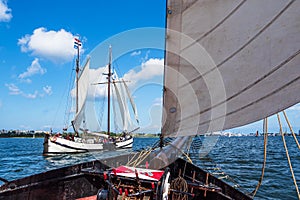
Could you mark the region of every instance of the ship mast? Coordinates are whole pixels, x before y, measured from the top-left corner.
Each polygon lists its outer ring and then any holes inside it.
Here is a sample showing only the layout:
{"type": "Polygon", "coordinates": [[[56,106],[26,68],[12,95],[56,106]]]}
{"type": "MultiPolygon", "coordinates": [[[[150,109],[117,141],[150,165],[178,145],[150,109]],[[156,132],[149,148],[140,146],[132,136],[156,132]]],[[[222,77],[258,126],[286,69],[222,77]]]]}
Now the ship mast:
{"type": "Polygon", "coordinates": [[[79,81],[79,69],[80,71],[79,66],[79,61],[80,63],[79,58],[80,58],[79,55],[79,44],[77,47],[77,51],[76,66],[76,113],[78,113],[78,106],[79,108],[78,103],[78,98],[79,94],[78,94],[79,92],[78,85],[79,87],[78,83],[79,83],[78,79],[79,81]]]}
{"type": "MultiPolygon", "coordinates": [[[[80,62],[80,50],[81,42],[78,38],[74,38],[75,42],[74,40],[74,48],[77,49],[76,67],[75,72],[76,70],[76,100],[75,98],[76,104],[76,113],[78,113],[79,109],[79,103],[78,105],[79,95],[79,76],[80,66],[79,68],[80,62]]],[[[74,121],[71,121],[72,126],[75,132],[76,134],[77,132],[77,131],[74,125],[74,121]]]]}
{"type": "Polygon", "coordinates": [[[111,88],[110,90],[111,84],[111,77],[113,74],[111,73],[111,69],[112,53],[112,49],[110,45],[109,50],[109,56],[108,71],[107,77],[108,81],[108,100],[107,98],[108,102],[108,110],[107,125],[107,134],[110,135],[110,102],[111,90],[110,92],[111,88]]]}

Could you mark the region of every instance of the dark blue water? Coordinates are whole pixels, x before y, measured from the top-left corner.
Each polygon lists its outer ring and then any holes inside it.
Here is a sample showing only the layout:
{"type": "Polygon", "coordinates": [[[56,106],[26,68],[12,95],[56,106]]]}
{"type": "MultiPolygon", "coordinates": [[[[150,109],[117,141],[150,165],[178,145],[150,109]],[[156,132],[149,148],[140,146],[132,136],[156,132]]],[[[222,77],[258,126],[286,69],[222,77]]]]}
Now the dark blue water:
{"type": "MultiPolygon", "coordinates": [[[[242,191],[251,192],[255,187],[260,177],[263,158],[263,137],[243,137],[218,137],[216,144],[212,144],[211,149],[207,155],[200,158],[199,155],[194,155],[193,159],[196,164],[208,169],[217,168],[226,174],[220,176],[228,175],[230,177],[223,180],[229,183],[240,185],[242,191]]],[[[0,177],[10,180],[21,178],[30,175],[65,166],[92,160],[102,155],[97,155],[88,153],[73,155],[62,155],[50,157],[46,157],[42,156],[43,146],[43,139],[0,138],[0,177]]],[[[263,183],[254,199],[276,199],[281,200],[286,199],[288,200],[297,199],[297,195],[288,164],[281,137],[268,137],[268,147],[267,164],[263,183]]],[[[300,152],[292,137],[286,137],[288,147],[297,181],[300,186],[300,152]]],[[[153,138],[135,138],[134,143],[134,149],[145,148],[152,145],[157,139],[153,138]]]]}

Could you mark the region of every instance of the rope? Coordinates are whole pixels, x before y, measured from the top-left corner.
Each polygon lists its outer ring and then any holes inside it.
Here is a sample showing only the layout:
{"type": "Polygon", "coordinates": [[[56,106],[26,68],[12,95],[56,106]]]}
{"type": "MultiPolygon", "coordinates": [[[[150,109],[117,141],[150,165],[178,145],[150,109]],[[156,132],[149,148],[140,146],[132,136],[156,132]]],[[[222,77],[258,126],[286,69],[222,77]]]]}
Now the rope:
{"type": "MultiPolygon", "coordinates": [[[[171,182],[170,188],[171,188],[178,191],[184,192],[188,192],[188,185],[185,179],[179,176],[180,177],[178,177],[171,182]]],[[[172,200],[187,200],[188,198],[189,197],[185,194],[173,192],[172,195],[172,200]]]]}
{"type": "Polygon", "coordinates": [[[146,151],[145,152],[143,155],[139,156],[139,157],[134,164],[134,167],[139,166],[137,165],[141,165],[139,164],[144,161],[152,151],[150,150],[146,151]]]}
{"type": "Polygon", "coordinates": [[[253,197],[255,196],[257,192],[260,187],[263,180],[265,169],[266,164],[267,148],[268,131],[268,122],[266,117],[263,122],[264,134],[264,158],[262,168],[261,176],[255,189],[252,193],[251,193],[253,197]]]}
{"type": "Polygon", "coordinates": [[[289,128],[291,132],[298,147],[298,149],[300,149],[300,145],[295,134],[289,121],[285,112],[284,110],[283,113],[287,123],[288,123],[289,128]]]}
{"type": "Polygon", "coordinates": [[[135,166],[137,166],[148,157],[148,155],[152,152],[153,148],[151,148],[147,150],[144,150],[135,154],[126,165],[129,166],[137,167],[135,166]],[[136,159],[137,154],[138,156],[136,159]]]}
{"type": "Polygon", "coordinates": [[[141,155],[143,155],[144,151],[142,151],[137,153],[136,153],[126,165],[129,166],[134,166],[136,161],[137,160],[141,158],[141,155]],[[137,154],[138,156],[136,159],[137,154]]]}
{"type": "Polygon", "coordinates": [[[286,153],[286,155],[290,169],[294,183],[295,187],[297,192],[298,198],[300,200],[300,195],[299,190],[296,179],[294,174],[293,169],[290,158],[288,150],[285,139],[284,135],[282,131],[282,127],[279,114],[277,114],[278,121],[280,126],[280,133],[282,137],[283,142],[286,153]]]}
{"type": "MultiPolygon", "coordinates": [[[[187,152],[188,153],[184,154],[187,158],[188,160],[192,161],[190,157],[190,151],[193,138],[191,136],[189,139],[187,152]]],[[[185,162],[185,164],[183,172],[183,177],[184,175],[186,170],[187,162],[185,162]]],[[[192,163],[194,162],[189,162],[192,163]]]]}
{"type": "Polygon", "coordinates": [[[167,145],[169,145],[180,151],[187,159],[187,160],[189,163],[193,163],[192,159],[189,157],[188,153],[186,153],[182,150],[178,148],[171,143],[167,143],[167,145]]]}
{"type": "MultiPolygon", "coordinates": [[[[69,127],[68,125],[70,122],[69,117],[70,119],[70,113],[72,101],[71,94],[70,92],[74,85],[73,75],[74,71],[72,68],[70,75],[68,86],[68,88],[67,89],[67,84],[64,89],[64,94],[68,94],[67,97],[66,105],[64,115],[64,128],[68,128],[69,127]]],[[[60,110],[60,106],[59,106],[56,112],[55,116],[57,116],[58,111],[60,110]]],[[[74,56],[73,61],[73,65],[75,65],[75,60],[76,58],[74,56]]],[[[62,100],[61,98],[59,105],[62,105],[61,104],[62,100]]],[[[54,123],[54,121],[53,120],[52,127],[54,123]]],[[[62,97],[63,99],[63,96],[62,97]]]]}
{"type": "MultiPolygon", "coordinates": [[[[132,166],[136,167],[137,166],[147,158],[154,148],[154,147],[149,148],[151,149],[144,150],[134,155],[127,164],[128,166],[132,166]],[[136,156],[136,155],[138,155],[137,159],[136,156]]],[[[187,152],[186,154],[183,150],[179,149],[171,143],[168,143],[166,144],[176,148],[178,150],[185,156],[188,162],[193,163],[191,158],[189,156],[187,152]]]]}

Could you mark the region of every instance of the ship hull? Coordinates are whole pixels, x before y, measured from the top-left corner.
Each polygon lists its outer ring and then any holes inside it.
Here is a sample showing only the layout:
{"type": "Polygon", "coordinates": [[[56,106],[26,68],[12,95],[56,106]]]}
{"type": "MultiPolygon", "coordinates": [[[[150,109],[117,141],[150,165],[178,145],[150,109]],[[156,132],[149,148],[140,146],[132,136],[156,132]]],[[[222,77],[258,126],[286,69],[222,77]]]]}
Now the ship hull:
{"type": "MultiPolygon", "coordinates": [[[[38,199],[47,199],[51,200],[62,199],[77,199],[85,197],[96,196],[102,189],[108,189],[108,194],[107,199],[114,199],[118,196],[127,194],[115,194],[119,191],[126,191],[127,186],[129,188],[139,183],[142,189],[149,187],[149,190],[131,195],[142,194],[147,200],[147,196],[153,199],[162,199],[162,194],[163,190],[159,189],[164,186],[161,184],[162,180],[158,182],[153,181],[151,182],[137,178],[115,177],[111,170],[111,166],[117,166],[124,165],[132,158],[133,154],[128,154],[100,161],[93,161],[54,170],[13,181],[6,183],[0,187],[0,200],[27,199],[33,200],[38,199]],[[114,180],[119,184],[121,179],[123,188],[116,188],[114,180]]],[[[169,170],[170,176],[170,180],[174,180],[175,178],[180,176],[186,178],[188,185],[188,191],[181,193],[187,195],[187,199],[235,199],[244,200],[253,199],[237,190],[194,165],[187,162],[180,158],[173,163],[161,170],[169,170]]],[[[182,192],[171,188],[168,193],[168,199],[172,199],[172,194],[182,192]]]]}
{"type": "Polygon", "coordinates": [[[123,141],[115,142],[116,143],[111,142],[99,143],[91,143],[77,142],[59,137],[50,137],[47,135],[45,135],[44,142],[44,146],[43,155],[61,154],[76,153],[80,153],[96,151],[110,150],[114,150],[120,148],[132,148],[133,142],[133,138],[131,137],[123,141]]]}

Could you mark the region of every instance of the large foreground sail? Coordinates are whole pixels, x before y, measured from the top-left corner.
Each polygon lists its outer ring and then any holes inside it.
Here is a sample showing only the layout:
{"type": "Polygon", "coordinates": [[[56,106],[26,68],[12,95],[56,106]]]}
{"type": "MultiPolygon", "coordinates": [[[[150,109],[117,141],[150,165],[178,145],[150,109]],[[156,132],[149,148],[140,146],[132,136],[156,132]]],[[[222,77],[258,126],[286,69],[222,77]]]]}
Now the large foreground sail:
{"type": "Polygon", "coordinates": [[[259,120],[276,113],[300,102],[300,11],[300,0],[253,0],[249,1],[243,0],[168,0],[166,45],[164,104],[165,109],[163,134],[171,136],[179,136],[201,134],[208,132],[222,130],[240,126],[259,120]]]}

